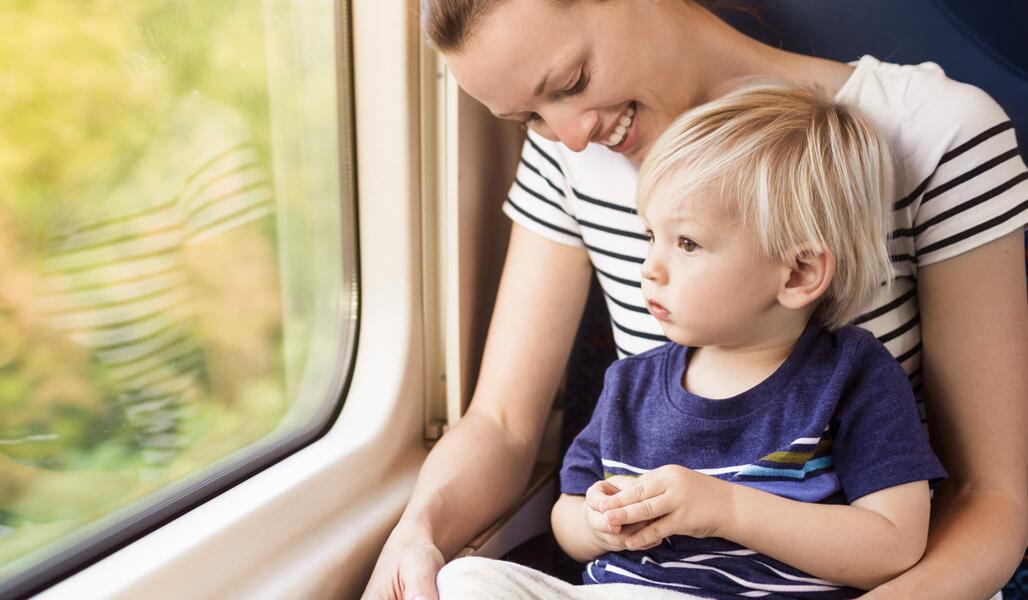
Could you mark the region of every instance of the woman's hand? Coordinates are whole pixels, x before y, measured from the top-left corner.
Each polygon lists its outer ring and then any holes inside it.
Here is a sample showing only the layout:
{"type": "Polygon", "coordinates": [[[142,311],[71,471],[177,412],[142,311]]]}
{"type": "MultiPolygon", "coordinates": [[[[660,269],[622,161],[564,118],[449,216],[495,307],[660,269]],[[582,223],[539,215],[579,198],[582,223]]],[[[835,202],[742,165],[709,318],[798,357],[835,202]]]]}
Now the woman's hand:
{"type": "Polygon", "coordinates": [[[700,538],[717,536],[730,523],[732,502],[731,484],[677,465],[666,465],[636,478],[625,478],[631,481],[618,492],[603,499],[597,506],[608,524],[617,527],[635,524],[643,524],[639,531],[626,537],[626,548],[633,550],[649,547],[672,535],[686,535],[700,538]]]}
{"type": "MultiPolygon", "coordinates": [[[[625,541],[648,525],[648,521],[625,526],[609,521],[606,514],[599,510],[599,506],[607,499],[614,496],[634,482],[634,478],[623,476],[616,476],[605,481],[598,481],[586,491],[585,501],[582,505],[585,512],[587,523],[596,545],[608,552],[617,552],[629,549],[625,541]]],[[[644,550],[660,545],[662,538],[652,543],[632,548],[634,550],[644,550]]]]}
{"type": "Polygon", "coordinates": [[[411,544],[397,543],[392,547],[388,544],[383,550],[361,600],[438,600],[438,593],[436,585],[436,576],[446,562],[438,547],[430,543],[415,543],[411,544]]]}

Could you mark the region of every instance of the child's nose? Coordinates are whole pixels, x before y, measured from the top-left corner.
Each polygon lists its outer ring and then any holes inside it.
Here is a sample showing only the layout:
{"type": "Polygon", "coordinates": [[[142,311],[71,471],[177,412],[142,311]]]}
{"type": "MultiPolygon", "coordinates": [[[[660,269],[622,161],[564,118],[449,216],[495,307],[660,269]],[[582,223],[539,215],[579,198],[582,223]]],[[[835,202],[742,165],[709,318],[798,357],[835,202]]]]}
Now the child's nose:
{"type": "Polygon", "coordinates": [[[654,252],[650,252],[647,256],[641,267],[641,274],[643,278],[654,283],[661,284],[666,282],[665,270],[659,259],[656,257],[654,252]]]}

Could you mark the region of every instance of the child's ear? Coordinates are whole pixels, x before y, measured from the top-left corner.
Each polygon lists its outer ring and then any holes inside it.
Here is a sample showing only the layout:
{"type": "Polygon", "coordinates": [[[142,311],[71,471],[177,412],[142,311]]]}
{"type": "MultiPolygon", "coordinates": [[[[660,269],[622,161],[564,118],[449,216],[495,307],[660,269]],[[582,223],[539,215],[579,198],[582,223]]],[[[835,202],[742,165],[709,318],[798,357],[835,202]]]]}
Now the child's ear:
{"type": "Polygon", "coordinates": [[[835,274],[836,262],[834,255],[828,250],[816,252],[800,248],[794,255],[793,262],[788,269],[783,283],[779,291],[778,300],[783,306],[793,309],[800,309],[808,306],[820,298],[827,290],[835,274]]]}

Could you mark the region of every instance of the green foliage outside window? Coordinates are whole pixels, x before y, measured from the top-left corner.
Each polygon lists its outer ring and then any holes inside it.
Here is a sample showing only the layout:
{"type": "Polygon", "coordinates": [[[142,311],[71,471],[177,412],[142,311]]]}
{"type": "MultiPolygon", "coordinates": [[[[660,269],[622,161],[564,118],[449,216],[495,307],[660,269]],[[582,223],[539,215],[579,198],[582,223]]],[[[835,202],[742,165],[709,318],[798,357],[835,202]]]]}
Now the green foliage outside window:
{"type": "MultiPolygon", "coordinates": [[[[0,582],[79,529],[211,464],[274,429],[287,409],[282,380],[282,316],[273,200],[259,195],[271,190],[265,25],[262,3],[249,0],[13,0],[0,7],[0,12],[0,181],[0,425],[0,582]],[[198,226],[197,243],[174,246],[174,254],[188,286],[188,319],[178,321],[160,314],[146,318],[182,330],[179,343],[193,352],[152,372],[173,379],[190,373],[196,393],[178,402],[165,423],[133,422],[132,411],[146,406],[131,404],[100,344],[90,342],[90,318],[40,299],[60,298],[53,281],[73,280],[58,268],[61,232],[80,232],[84,225],[149,210],[168,199],[151,197],[151,191],[190,184],[177,174],[191,158],[229,140],[225,131],[245,133],[246,156],[257,157],[234,173],[266,180],[248,184],[250,220],[227,218],[198,226]],[[148,459],[142,441],[159,426],[174,432],[175,445],[148,459]]],[[[98,303],[105,315],[118,310],[117,302],[98,303]]],[[[77,290],[90,287],[75,273],[77,290]]]]}

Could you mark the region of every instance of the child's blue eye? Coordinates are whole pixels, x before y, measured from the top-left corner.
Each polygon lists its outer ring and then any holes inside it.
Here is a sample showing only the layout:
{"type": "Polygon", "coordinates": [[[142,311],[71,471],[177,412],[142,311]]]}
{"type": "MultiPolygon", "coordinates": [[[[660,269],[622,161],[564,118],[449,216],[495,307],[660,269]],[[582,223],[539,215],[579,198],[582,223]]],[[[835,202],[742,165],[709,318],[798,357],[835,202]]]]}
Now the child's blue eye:
{"type": "Polygon", "coordinates": [[[693,252],[699,248],[699,245],[692,240],[684,237],[680,237],[679,240],[678,246],[686,252],[693,252]]]}

